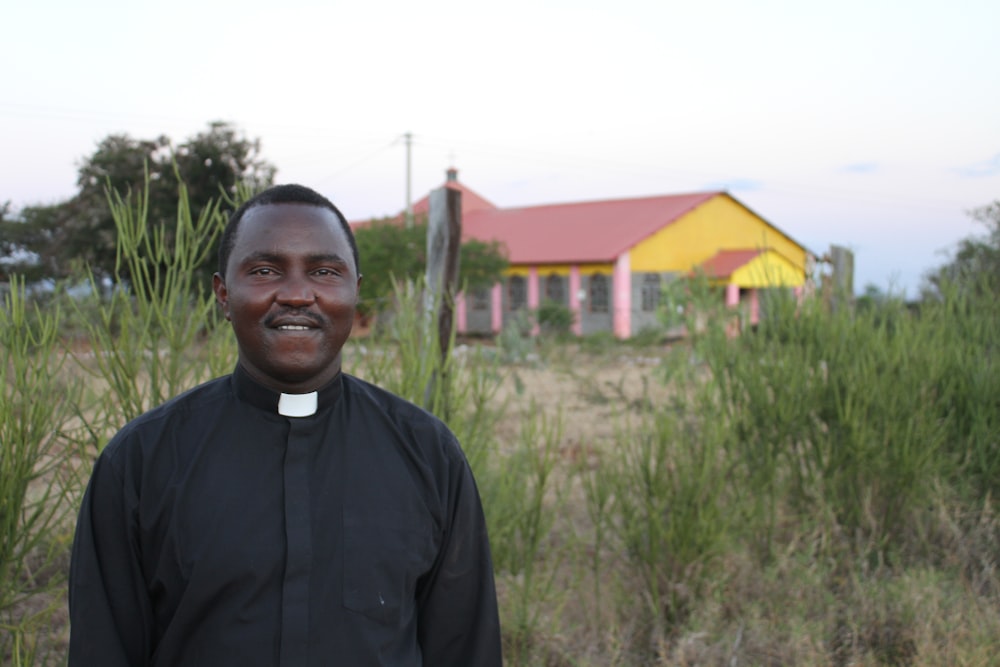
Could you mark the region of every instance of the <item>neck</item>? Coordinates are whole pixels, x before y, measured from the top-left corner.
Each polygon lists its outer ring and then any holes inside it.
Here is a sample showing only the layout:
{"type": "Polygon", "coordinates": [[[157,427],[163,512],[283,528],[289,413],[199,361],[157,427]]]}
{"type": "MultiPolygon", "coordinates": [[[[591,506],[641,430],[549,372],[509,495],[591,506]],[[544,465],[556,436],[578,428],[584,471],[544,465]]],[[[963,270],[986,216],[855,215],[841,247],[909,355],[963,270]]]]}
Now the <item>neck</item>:
{"type": "Polygon", "coordinates": [[[334,362],[328,366],[320,373],[306,377],[287,376],[280,378],[263,374],[260,370],[247,363],[240,357],[239,364],[250,378],[261,385],[276,392],[290,394],[307,394],[321,389],[330,383],[341,371],[340,356],[338,355],[334,362]]]}
{"type": "Polygon", "coordinates": [[[342,392],[342,384],[339,374],[334,376],[330,381],[315,391],[305,391],[297,389],[293,391],[282,391],[268,386],[256,379],[244,365],[238,364],[232,376],[233,387],[240,398],[267,412],[279,414],[288,417],[300,417],[323,412],[337,403],[342,392]]]}

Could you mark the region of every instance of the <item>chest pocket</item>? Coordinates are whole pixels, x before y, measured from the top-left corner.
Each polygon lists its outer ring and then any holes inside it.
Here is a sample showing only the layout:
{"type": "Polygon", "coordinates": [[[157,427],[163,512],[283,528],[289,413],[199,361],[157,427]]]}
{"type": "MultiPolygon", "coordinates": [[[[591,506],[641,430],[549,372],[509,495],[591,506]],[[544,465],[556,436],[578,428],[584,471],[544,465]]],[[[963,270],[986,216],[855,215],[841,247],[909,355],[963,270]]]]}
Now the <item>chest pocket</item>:
{"type": "Polygon", "coordinates": [[[402,512],[387,510],[354,510],[346,509],[344,513],[344,559],[343,606],[390,627],[402,627],[408,624],[415,612],[415,593],[418,580],[429,571],[434,562],[439,541],[433,524],[428,517],[417,512],[402,512]]]}

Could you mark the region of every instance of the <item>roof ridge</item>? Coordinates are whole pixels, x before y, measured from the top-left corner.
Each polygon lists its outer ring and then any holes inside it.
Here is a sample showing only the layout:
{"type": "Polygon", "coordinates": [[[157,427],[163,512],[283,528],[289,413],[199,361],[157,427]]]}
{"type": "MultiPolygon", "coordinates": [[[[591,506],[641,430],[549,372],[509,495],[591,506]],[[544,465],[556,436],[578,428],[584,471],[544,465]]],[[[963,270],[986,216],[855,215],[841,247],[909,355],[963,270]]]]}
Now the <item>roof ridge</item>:
{"type": "Polygon", "coordinates": [[[643,195],[590,200],[582,200],[550,203],[507,207],[498,207],[496,211],[517,211],[527,209],[533,209],[574,206],[588,206],[605,203],[613,204],[614,203],[647,201],[663,199],[679,199],[687,197],[701,197],[705,199],[728,193],[723,190],[705,190],[674,194],[648,195],[643,195]]]}

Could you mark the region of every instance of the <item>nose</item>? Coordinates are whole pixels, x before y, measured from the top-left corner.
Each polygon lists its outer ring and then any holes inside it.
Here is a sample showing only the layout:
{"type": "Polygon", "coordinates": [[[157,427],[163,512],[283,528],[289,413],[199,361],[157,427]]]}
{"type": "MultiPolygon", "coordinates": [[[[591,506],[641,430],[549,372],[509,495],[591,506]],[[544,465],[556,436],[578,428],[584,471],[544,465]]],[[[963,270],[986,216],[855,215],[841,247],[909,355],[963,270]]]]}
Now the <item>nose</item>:
{"type": "Polygon", "coordinates": [[[294,307],[302,307],[310,305],[316,301],[316,295],[306,276],[292,275],[288,275],[283,281],[276,294],[276,300],[281,304],[294,307]]]}

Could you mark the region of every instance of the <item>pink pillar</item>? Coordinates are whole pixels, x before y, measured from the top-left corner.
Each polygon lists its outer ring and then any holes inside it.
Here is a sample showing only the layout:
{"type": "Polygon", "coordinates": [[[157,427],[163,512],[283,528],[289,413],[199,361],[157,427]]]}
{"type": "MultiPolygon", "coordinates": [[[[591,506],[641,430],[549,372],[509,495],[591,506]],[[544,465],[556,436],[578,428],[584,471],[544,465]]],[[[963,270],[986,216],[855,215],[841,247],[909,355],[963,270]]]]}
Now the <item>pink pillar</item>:
{"type": "Polygon", "coordinates": [[[456,297],[455,306],[455,316],[456,328],[458,333],[465,333],[467,330],[467,320],[466,297],[464,292],[460,292],[456,297]]]}
{"type": "Polygon", "coordinates": [[[493,287],[491,291],[491,328],[494,333],[500,333],[503,324],[502,303],[502,298],[503,282],[498,282],[493,287]]]}
{"type": "Polygon", "coordinates": [[[740,289],[738,285],[734,284],[727,284],[725,294],[726,302],[726,307],[733,308],[739,305],[740,289]]]}
{"type": "MultiPolygon", "coordinates": [[[[530,311],[537,311],[539,304],[539,295],[538,272],[537,267],[529,267],[529,272],[527,284],[527,306],[530,311]]],[[[539,327],[536,321],[532,328],[531,334],[536,337],[539,333],[539,327]]]]}
{"type": "Polygon", "coordinates": [[[803,286],[798,286],[793,288],[793,293],[797,304],[801,304],[803,300],[804,296],[804,290],[803,286]]]}
{"type": "Polygon", "coordinates": [[[614,267],[612,280],[613,316],[613,326],[615,336],[621,339],[628,339],[631,334],[631,299],[632,295],[631,284],[630,255],[627,251],[619,255],[614,267]]]}
{"type": "Polygon", "coordinates": [[[750,290],[750,314],[749,318],[750,324],[759,324],[759,291],[756,287],[750,290]]]}
{"type": "Polygon", "coordinates": [[[579,296],[581,285],[579,266],[574,265],[570,267],[569,282],[569,294],[568,305],[574,316],[572,328],[573,333],[578,336],[582,335],[581,307],[579,296]]]}

